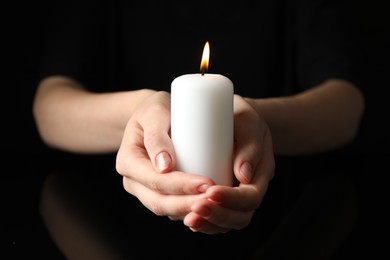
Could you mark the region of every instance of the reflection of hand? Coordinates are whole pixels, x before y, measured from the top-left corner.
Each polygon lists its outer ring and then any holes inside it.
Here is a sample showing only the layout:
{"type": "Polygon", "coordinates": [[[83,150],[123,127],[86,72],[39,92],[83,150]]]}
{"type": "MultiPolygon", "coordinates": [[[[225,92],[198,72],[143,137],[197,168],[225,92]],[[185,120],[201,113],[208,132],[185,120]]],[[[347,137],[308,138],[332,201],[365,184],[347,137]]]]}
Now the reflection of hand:
{"type": "Polygon", "coordinates": [[[274,158],[271,134],[267,125],[259,116],[256,112],[242,97],[235,95],[234,102],[234,126],[235,149],[234,158],[234,173],[239,185],[233,187],[229,187],[216,185],[211,187],[201,196],[195,198],[191,205],[191,212],[184,219],[184,224],[194,231],[210,234],[223,233],[227,232],[233,229],[244,229],[250,222],[254,212],[260,204],[266,192],[269,182],[273,177],[275,165],[274,158]]]}
{"type": "Polygon", "coordinates": [[[170,95],[166,92],[155,92],[139,105],[131,117],[127,124],[120,147],[117,154],[116,168],[119,174],[123,176],[123,185],[126,191],[139,199],[146,207],[157,215],[164,216],[168,216],[172,219],[182,220],[189,212],[190,208],[194,201],[200,198],[205,198],[204,191],[210,186],[214,184],[211,179],[202,176],[191,174],[183,174],[182,172],[172,171],[175,164],[175,156],[173,146],[169,135],[170,127],[170,95]]]}

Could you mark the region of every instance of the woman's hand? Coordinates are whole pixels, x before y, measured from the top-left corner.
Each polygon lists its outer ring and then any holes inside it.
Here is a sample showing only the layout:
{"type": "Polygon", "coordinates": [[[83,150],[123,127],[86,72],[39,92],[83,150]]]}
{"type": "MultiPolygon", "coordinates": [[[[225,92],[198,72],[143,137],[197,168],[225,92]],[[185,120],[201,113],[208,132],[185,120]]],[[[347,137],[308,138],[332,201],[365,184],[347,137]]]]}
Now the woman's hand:
{"type": "Polygon", "coordinates": [[[170,129],[170,95],[166,92],[157,92],[145,100],[136,110],[127,125],[120,148],[118,152],[116,169],[123,177],[123,186],[127,192],[137,197],[145,207],[160,216],[167,216],[173,220],[182,220],[191,230],[211,234],[228,232],[232,229],[241,229],[247,226],[250,222],[254,212],[260,204],[274,173],[274,159],[271,136],[268,127],[251,106],[242,98],[236,95],[234,99],[235,123],[234,135],[235,139],[234,172],[237,184],[233,187],[215,185],[211,179],[203,176],[175,171],[175,154],[169,133],[170,129]]]}
{"type": "Polygon", "coordinates": [[[121,144],[117,154],[116,168],[117,172],[123,176],[123,185],[126,191],[139,199],[143,205],[157,215],[162,216],[168,216],[172,219],[179,220],[183,219],[190,211],[191,206],[195,200],[206,197],[204,193],[208,187],[214,185],[212,180],[199,175],[189,174],[173,170],[175,165],[175,155],[170,136],[170,94],[166,92],[157,92],[150,96],[137,107],[127,124],[121,144]]]}
{"type": "Polygon", "coordinates": [[[268,184],[273,177],[275,165],[271,134],[267,124],[261,119],[257,113],[242,97],[235,95],[234,102],[234,135],[235,139],[234,156],[234,173],[238,183],[236,187],[229,187],[216,185],[209,188],[201,197],[195,198],[190,207],[191,212],[184,218],[184,224],[194,231],[210,234],[223,233],[227,232],[233,229],[242,229],[248,226],[255,211],[261,203],[264,196],[268,188],[268,184]]]}

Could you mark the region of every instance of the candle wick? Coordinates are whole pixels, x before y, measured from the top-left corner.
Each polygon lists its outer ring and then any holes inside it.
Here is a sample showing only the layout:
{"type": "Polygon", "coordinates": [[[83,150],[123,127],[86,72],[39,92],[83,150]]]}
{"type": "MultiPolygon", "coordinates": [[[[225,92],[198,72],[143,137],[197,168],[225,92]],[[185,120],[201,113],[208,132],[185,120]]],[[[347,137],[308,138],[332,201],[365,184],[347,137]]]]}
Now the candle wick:
{"type": "Polygon", "coordinates": [[[201,75],[204,76],[205,72],[205,69],[202,69],[201,71],[201,75]]]}

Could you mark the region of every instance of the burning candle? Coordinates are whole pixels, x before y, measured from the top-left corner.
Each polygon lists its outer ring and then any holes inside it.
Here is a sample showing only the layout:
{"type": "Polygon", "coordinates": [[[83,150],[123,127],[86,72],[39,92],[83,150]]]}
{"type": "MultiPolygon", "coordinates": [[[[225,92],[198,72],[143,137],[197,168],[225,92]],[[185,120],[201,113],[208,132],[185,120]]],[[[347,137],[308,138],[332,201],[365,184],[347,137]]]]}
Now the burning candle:
{"type": "Polygon", "coordinates": [[[192,173],[206,176],[212,179],[217,185],[223,185],[232,186],[233,178],[232,158],[233,154],[233,101],[234,89],[232,81],[223,75],[207,73],[210,51],[208,42],[206,42],[203,52],[200,69],[201,73],[193,74],[185,74],[174,79],[171,84],[171,136],[176,156],[176,169],[188,173],[192,173]]]}

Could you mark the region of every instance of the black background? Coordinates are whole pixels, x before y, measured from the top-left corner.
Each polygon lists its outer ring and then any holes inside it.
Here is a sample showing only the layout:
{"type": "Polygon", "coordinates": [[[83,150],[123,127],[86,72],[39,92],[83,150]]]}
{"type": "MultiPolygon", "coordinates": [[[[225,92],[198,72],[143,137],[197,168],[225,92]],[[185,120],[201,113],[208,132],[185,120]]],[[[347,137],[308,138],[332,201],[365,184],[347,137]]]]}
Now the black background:
{"type": "MultiPolygon", "coordinates": [[[[34,258],[63,259],[48,235],[38,213],[38,204],[40,188],[49,164],[55,163],[52,157],[53,151],[45,147],[38,136],[31,113],[32,100],[37,81],[36,75],[45,31],[50,22],[50,7],[56,1],[14,1],[3,6],[1,13],[1,59],[2,69],[0,85],[1,109],[1,148],[2,167],[0,181],[0,205],[1,209],[0,228],[0,259],[23,259],[27,257],[34,258]]],[[[367,110],[363,121],[364,149],[359,151],[358,161],[364,161],[359,184],[362,214],[359,226],[347,244],[336,258],[356,256],[369,257],[383,252],[387,246],[381,236],[387,237],[387,220],[384,214],[388,205],[388,190],[385,182],[390,171],[387,161],[390,159],[389,144],[389,101],[388,94],[390,87],[390,5],[388,1],[366,1],[360,0],[356,3],[364,28],[364,42],[369,54],[368,60],[369,90],[367,94],[367,110]]]]}

